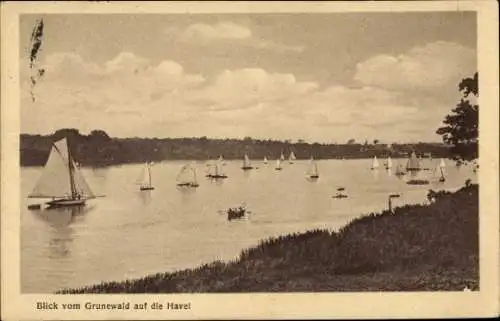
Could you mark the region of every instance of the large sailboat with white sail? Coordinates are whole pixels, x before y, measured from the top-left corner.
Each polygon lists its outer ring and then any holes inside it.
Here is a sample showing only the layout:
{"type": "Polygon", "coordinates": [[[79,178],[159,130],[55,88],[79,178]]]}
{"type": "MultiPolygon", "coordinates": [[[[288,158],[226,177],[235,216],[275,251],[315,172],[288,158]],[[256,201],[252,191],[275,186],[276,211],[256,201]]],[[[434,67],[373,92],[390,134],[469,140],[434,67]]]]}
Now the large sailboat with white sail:
{"type": "Polygon", "coordinates": [[[76,165],[69,148],[67,139],[64,138],[53,143],[50,154],[46,163],[42,174],[28,198],[47,198],[52,200],[45,203],[50,207],[57,207],[80,206],[85,205],[86,201],[97,197],[92,191],[87,183],[80,170],[76,165]]]}

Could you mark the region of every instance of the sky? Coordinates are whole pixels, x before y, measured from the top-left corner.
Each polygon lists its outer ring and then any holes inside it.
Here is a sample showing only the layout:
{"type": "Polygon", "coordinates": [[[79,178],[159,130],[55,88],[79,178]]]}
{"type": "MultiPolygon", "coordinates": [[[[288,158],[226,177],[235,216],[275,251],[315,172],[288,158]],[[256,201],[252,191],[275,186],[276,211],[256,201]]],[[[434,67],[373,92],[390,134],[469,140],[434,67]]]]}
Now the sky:
{"type": "Polygon", "coordinates": [[[378,140],[382,142],[438,142],[442,140],[435,132],[444,118],[459,101],[458,82],[477,71],[476,44],[476,15],[472,12],[396,12],[390,13],[212,14],[73,14],[21,15],[20,27],[21,133],[49,134],[60,128],[76,128],[85,134],[95,129],[105,130],[112,137],[187,137],[283,139],[330,143],[343,143],[352,138],[359,142],[378,140]],[[34,88],[35,102],[30,96],[28,52],[31,32],[36,20],[41,18],[45,21],[44,34],[37,66],[45,69],[45,74],[34,88]]]}

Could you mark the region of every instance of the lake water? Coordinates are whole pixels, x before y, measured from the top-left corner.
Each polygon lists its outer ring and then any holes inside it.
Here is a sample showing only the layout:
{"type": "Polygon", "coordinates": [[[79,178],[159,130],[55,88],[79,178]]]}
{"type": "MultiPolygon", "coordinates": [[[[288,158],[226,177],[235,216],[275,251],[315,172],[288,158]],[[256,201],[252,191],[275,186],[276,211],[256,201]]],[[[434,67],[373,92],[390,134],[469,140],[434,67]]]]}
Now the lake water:
{"type": "MultiPolygon", "coordinates": [[[[242,249],[255,245],[262,239],[317,228],[337,229],[358,216],[387,209],[388,195],[395,192],[401,193],[401,197],[393,201],[394,206],[406,204],[427,203],[426,195],[428,190],[461,187],[469,177],[474,183],[477,177],[470,166],[455,167],[448,161],[446,183],[439,183],[432,170],[421,172],[431,179],[431,185],[415,186],[407,185],[404,180],[382,169],[370,171],[371,159],[358,160],[325,160],[317,162],[321,178],[312,182],[305,178],[309,161],[299,160],[292,164],[284,163],[283,171],[275,171],[274,161],[265,166],[262,162],[253,162],[260,168],[249,171],[241,170],[242,161],[227,161],[224,168],[228,178],[218,182],[204,178],[206,163],[197,162],[199,187],[195,189],[178,188],[175,181],[181,166],[187,162],[171,161],[153,164],[152,171],[154,190],[141,192],[135,182],[143,166],[139,164],[118,166],[97,169],[83,168],[83,174],[94,192],[106,196],[89,201],[83,209],[28,210],[26,206],[40,200],[26,199],[40,176],[43,167],[21,169],[22,200],[21,209],[21,292],[26,293],[45,293],[68,287],[75,287],[113,280],[118,281],[159,272],[164,272],[193,267],[219,259],[228,260],[236,258],[242,249]],[[247,220],[228,221],[222,210],[244,203],[251,212],[247,220]],[[338,187],[344,187],[350,198],[342,199],[332,198],[338,187]]],[[[439,160],[423,160],[423,167],[435,168],[439,160]]],[[[398,160],[392,160],[395,166],[398,160]]]]}

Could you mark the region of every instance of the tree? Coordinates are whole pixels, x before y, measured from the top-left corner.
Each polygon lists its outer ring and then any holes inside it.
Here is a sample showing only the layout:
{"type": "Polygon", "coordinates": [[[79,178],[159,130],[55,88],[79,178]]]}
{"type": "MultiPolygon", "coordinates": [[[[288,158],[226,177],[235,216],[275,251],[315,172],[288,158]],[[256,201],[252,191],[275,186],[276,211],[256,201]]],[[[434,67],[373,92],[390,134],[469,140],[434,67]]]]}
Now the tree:
{"type": "Polygon", "coordinates": [[[376,145],[380,142],[379,141],[378,139],[374,139],[373,142],[374,145],[376,145]]]}
{"type": "Polygon", "coordinates": [[[469,77],[462,79],[458,86],[460,92],[462,92],[463,96],[457,106],[452,110],[451,114],[447,115],[443,121],[444,126],[437,129],[436,133],[442,136],[444,142],[452,145],[451,152],[458,158],[465,160],[471,160],[477,158],[478,154],[478,105],[470,102],[471,94],[477,98],[479,93],[478,90],[478,73],[476,72],[473,77],[469,77]]]}
{"type": "Polygon", "coordinates": [[[352,139],[352,138],[348,140],[347,143],[349,145],[355,144],[356,140],[355,142],[355,139],[352,139]]]}

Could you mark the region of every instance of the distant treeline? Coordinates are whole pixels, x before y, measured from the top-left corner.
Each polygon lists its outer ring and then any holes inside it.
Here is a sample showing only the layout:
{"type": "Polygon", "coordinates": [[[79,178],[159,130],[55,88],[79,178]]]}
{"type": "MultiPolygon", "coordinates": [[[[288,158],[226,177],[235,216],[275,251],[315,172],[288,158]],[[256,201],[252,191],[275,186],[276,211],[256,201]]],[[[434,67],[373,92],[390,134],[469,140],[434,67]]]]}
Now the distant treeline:
{"type": "Polygon", "coordinates": [[[226,159],[241,159],[246,152],[250,158],[257,159],[276,159],[282,152],[287,158],[289,153],[293,151],[297,159],[307,159],[312,156],[316,159],[326,159],[386,157],[407,157],[413,150],[421,157],[450,157],[450,148],[444,144],[434,143],[394,144],[390,145],[378,143],[372,144],[366,142],[362,144],[351,141],[345,144],[327,144],[270,140],[259,140],[248,137],[244,139],[211,139],[206,137],[194,138],[112,138],[103,130],[94,130],[88,135],[84,135],[76,129],[61,129],[50,135],[42,135],[20,134],[20,158],[21,166],[37,166],[44,165],[48,157],[53,142],[66,137],[75,160],[83,166],[100,166],[151,161],[175,160],[186,159],[200,160],[215,159],[221,155],[226,159]]]}

